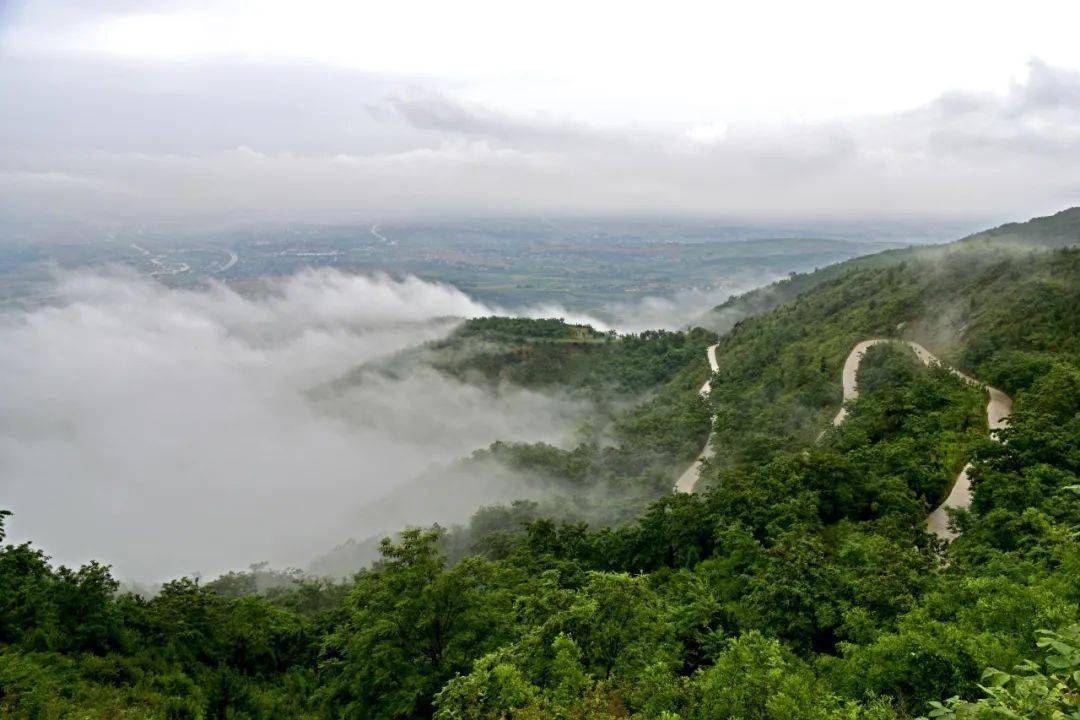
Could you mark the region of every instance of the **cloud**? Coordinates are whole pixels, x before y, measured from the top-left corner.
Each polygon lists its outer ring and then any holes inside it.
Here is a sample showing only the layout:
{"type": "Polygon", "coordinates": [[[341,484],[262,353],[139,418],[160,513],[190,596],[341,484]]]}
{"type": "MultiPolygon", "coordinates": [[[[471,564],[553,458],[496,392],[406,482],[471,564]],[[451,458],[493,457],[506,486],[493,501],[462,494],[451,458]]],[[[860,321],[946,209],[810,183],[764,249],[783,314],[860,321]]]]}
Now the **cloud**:
{"type": "Polygon", "coordinates": [[[406,168],[417,165],[480,165],[487,164],[543,166],[557,164],[560,159],[556,156],[533,152],[525,152],[506,147],[497,147],[486,141],[453,140],[440,142],[437,146],[417,148],[401,152],[362,156],[352,155],[339,155],[334,158],[335,162],[345,163],[355,167],[382,168],[406,168]]]}
{"type": "MultiPolygon", "coordinates": [[[[128,273],[63,275],[55,290],[57,305],[0,316],[0,495],[15,514],[12,539],[34,538],[64,563],[96,558],[115,563],[121,576],[150,580],[194,571],[211,573],[261,560],[300,565],[348,537],[361,537],[409,522],[408,516],[380,516],[380,528],[358,526],[361,507],[396,490],[434,464],[451,461],[499,438],[566,442],[588,408],[574,400],[507,388],[495,393],[459,383],[422,367],[399,378],[371,375],[331,396],[315,391],[361,363],[445,334],[460,318],[493,312],[453,288],[417,280],[310,271],[269,285],[259,294],[243,296],[220,285],[199,292],[169,289],[128,273]]],[[[517,495],[521,487],[493,487],[487,478],[455,487],[462,508],[517,495]]],[[[417,494],[412,511],[425,518],[447,510],[417,494]]]]}
{"type": "Polygon", "coordinates": [[[732,297],[781,279],[779,275],[765,273],[759,274],[747,273],[735,282],[723,282],[710,287],[698,287],[681,289],[666,297],[648,296],[633,302],[611,303],[596,314],[621,332],[639,332],[651,329],[681,329],[698,324],[703,314],[732,297]]]}
{"type": "Polygon", "coordinates": [[[399,117],[414,128],[488,139],[525,147],[554,147],[565,150],[572,146],[583,150],[596,143],[610,142],[612,138],[603,132],[570,122],[558,122],[544,118],[517,118],[481,105],[457,100],[444,94],[427,89],[412,87],[406,91],[386,98],[384,102],[399,117]]]}
{"type": "Polygon", "coordinates": [[[65,188],[95,191],[114,192],[120,189],[96,177],[59,172],[14,171],[15,172],[0,172],[0,187],[15,191],[38,187],[47,190],[65,188]]]}
{"type": "Polygon", "coordinates": [[[812,122],[694,123],[667,127],[597,127],[536,114],[516,115],[457,98],[451,83],[295,67],[121,66],[115,83],[104,60],[81,69],[22,59],[3,69],[14,111],[0,116],[1,217],[63,216],[87,219],[209,218],[228,219],[329,219],[361,216],[384,219],[422,215],[499,216],[529,214],[710,215],[762,220],[879,218],[897,215],[986,220],[1050,210],[1080,200],[1080,73],[1032,61],[1026,78],[1000,94],[954,91],[908,111],[812,122]],[[79,184],[42,182],[41,178],[80,178],[79,184]]]}
{"type": "Polygon", "coordinates": [[[1006,100],[1006,108],[1017,114],[1048,109],[1062,109],[1075,113],[1080,113],[1080,71],[1054,67],[1038,59],[1033,59],[1029,64],[1029,75],[1026,83],[1014,83],[1006,100]]]}

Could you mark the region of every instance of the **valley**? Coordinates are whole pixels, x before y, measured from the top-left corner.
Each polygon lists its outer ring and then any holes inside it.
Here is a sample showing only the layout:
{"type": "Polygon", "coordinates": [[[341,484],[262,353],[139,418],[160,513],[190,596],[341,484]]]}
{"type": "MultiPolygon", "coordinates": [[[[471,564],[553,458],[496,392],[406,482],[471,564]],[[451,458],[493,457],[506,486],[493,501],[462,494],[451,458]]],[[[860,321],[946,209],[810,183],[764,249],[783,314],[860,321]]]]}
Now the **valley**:
{"type": "MultiPolygon", "coordinates": [[[[999,699],[1020,707],[1016,688],[1063,682],[1078,639],[1080,479],[1080,250],[1043,230],[1044,219],[952,243],[874,255],[785,280],[719,305],[699,328],[619,334],[556,318],[475,317],[456,324],[446,335],[370,360],[311,390],[313,400],[345,400],[358,390],[424,372],[493,398],[524,391],[589,400],[590,414],[571,444],[499,440],[448,467],[434,467],[401,494],[454,493],[457,482],[497,469],[502,482],[521,483],[522,496],[477,508],[468,522],[381,529],[365,535],[389,505],[356,514],[357,536],[303,570],[277,571],[263,563],[210,580],[175,578],[152,594],[121,593],[107,566],[55,567],[35,544],[7,545],[0,553],[0,707],[28,716],[35,707],[76,708],[103,719],[144,707],[150,717],[199,717],[210,706],[253,717],[498,718],[725,718],[903,720],[937,707],[973,719],[993,707],[981,687],[987,672],[1002,673],[999,699]]],[[[1068,698],[1039,696],[1038,707],[1068,708],[1068,698]]],[[[1080,209],[1052,222],[1067,227],[1080,209]]]]}

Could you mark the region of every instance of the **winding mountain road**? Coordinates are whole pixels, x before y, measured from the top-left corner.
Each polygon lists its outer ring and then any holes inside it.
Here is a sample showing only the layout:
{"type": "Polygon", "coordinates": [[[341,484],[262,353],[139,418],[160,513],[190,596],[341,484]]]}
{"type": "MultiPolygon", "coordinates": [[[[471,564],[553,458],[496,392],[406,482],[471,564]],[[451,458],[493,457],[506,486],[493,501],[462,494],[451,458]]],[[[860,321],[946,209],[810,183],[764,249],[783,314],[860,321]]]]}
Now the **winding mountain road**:
{"type": "MultiPolygon", "coordinates": [[[[872,346],[885,343],[903,344],[913,350],[924,365],[936,364],[973,386],[984,389],[988,392],[989,400],[986,408],[988,429],[992,432],[1006,427],[1008,417],[1012,411],[1012,399],[1002,391],[987,385],[945,364],[919,343],[885,338],[873,338],[857,343],[846,358],[842,372],[843,405],[833,419],[833,426],[841,425],[848,415],[847,404],[858,398],[857,376],[859,368],[867,350],[872,346]]],[[[965,466],[957,477],[947,498],[929,514],[927,521],[927,531],[947,540],[955,539],[956,533],[948,527],[947,508],[965,508],[970,505],[971,497],[969,472],[971,467],[970,463],[965,466]]],[[[710,436],[698,459],[685,470],[675,483],[673,490],[677,492],[693,492],[704,461],[715,455],[710,436]]],[[[715,344],[707,348],[707,356],[712,374],[719,370],[715,344]]],[[[700,388],[700,394],[707,398],[711,391],[711,379],[700,388]]]]}
{"type": "MultiPolygon", "coordinates": [[[[852,350],[845,361],[842,373],[843,401],[844,405],[833,419],[833,426],[839,426],[847,416],[847,404],[858,397],[856,375],[867,350],[871,346],[886,343],[904,344],[913,350],[924,365],[938,364],[971,385],[987,390],[990,399],[986,408],[988,429],[992,431],[1007,427],[1007,419],[1012,410],[1012,399],[1001,391],[985,384],[945,364],[924,347],[912,341],[903,341],[884,338],[876,338],[859,342],[852,350]]],[[[948,527],[947,508],[965,508],[970,506],[971,498],[969,471],[971,467],[970,462],[962,469],[945,501],[931,512],[927,520],[927,530],[944,539],[951,541],[957,534],[948,527]]]]}
{"type": "MultiPolygon", "coordinates": [[[[711,429],[710,434],[700,455],[685,471],[678,479],[675,484],[673,490],[677,492],[683,492],[688,493],[692,492],[698,480],[700,471],[704,461],[713,456],[715,452],[711,443],[711,429]]],[[[711,371],[710,375],[718,371],[719,367],[716,356],[717,343],[707,348],[707,356],[711,371]]],[[[711,377],[703,385],[698,393],[707,400],[711,392],[711,377]]]]}

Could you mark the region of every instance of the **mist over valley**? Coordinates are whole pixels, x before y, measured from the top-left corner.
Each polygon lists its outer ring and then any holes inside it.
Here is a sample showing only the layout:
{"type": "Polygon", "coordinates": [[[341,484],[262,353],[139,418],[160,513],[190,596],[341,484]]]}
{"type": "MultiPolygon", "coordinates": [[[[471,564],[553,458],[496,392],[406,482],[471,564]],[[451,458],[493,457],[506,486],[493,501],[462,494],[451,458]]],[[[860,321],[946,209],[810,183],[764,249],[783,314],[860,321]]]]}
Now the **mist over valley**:
{"type": "Polygon", "coordinates": [[[1080,717],[1080,62],[1079,8],[1052,0],[1007,4],[914,1],[888,8],[847,0],[748,3],[396,2],[186,0],[0,0],[0,712],[2,720],[1056,720],[1080,717]]]}

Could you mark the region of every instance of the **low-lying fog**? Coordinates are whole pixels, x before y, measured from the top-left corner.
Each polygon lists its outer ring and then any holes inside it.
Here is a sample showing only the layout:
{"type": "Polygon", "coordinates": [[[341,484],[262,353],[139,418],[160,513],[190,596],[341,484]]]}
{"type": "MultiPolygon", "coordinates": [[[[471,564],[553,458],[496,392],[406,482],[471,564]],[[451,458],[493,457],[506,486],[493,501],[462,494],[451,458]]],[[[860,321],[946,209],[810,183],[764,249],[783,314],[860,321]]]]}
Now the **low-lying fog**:
{"type": "MultiPolygon", "coordinates": [[[[523,487],[477,480],[454,489],[454,508],[426,507],[443,501],[416,496],[410,517],[381,517],[381,528],[356,527],[361,508],[400,487],[432,465],[458,458],[497,439],[569,443],[588,409],[581,400],[507,388],[496,394],[423,369],[396,380],[376,375],[351,387],[328,407],[309,392],[364,362],[447,334],[459,319],[496,313],[453,287],[416,280],[311,270],[273,284],[266,293],[248,297],[220,285],[206,290],[175,290],[119,269],[111,274],[71,274],[58,277],[53,306],[0,313],[0,504],[16,512],[9,522],[10,541],[32,540],[64,564],[96,559],[113,564],[120,577],[154,580],[193,572],[211,575],[262,560],[300,566],[349,537],[361,538],[419,520],[463,521],[477,505],[528,495],[523,487]]],[[[616,309],[628,327],[665,324],[657,314],[679,319],[716,298],[693,294],[616,309]]],[[[556,308],[540,308],[533,315],[563,314],[556,308]]]]}
{"type": "Polygon", "coordinates": [[[212,573],[263,559],[298,565],[362,529],[348,527],[349,513],[435,462],[450,460],[498,438],[563,441],[581,407],[572,400],[519,391],[497,396],[429,372],[353,387],[330,414],[305,392],[368,360],[445,334],[455,323],[448,316],[471,317],[493,312],[453,288],[419,281],[309,271],[285,281],[267,296],[251,300],[221,286],[207,291],[174,291],[131,274],[65,276],[56,290],[66,304],[0,317],[0,464],[3,504],[17,513],[10,523],[14,541],[32,538],[63,563],[97,558],[114,563],[122,576],[151,579],[196,571],[212,573]]]}

